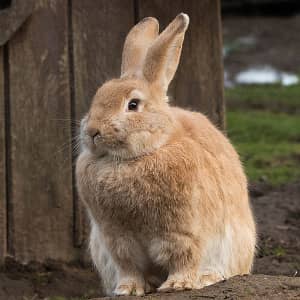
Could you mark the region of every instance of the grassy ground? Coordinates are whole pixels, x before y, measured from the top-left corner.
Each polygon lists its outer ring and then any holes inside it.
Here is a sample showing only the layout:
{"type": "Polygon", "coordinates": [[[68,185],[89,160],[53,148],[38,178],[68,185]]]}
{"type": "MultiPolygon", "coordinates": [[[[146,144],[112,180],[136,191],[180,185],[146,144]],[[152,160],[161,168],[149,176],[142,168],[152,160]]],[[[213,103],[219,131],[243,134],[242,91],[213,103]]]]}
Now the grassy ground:
{"type": "Polygon", "coordinates": [[[300,85],[288,87],[284,87],[277,85],[270,85],[266,86],[243,86],[231,88],[226,90],[225,94],[227,102],[227,128],[229,136],[238,150],[244,163],[248,175],[251,181],[264,180],[274,185],[278,185],[300,179],[300,85]]]}

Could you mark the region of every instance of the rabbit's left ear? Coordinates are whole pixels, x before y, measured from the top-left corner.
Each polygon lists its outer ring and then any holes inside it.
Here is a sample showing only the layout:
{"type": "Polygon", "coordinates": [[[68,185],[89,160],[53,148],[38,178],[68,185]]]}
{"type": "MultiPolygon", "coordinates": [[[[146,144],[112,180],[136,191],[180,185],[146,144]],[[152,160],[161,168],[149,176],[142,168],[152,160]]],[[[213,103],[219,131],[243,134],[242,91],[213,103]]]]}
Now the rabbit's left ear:
{"type": "Polygon", "coordinates": [[[153,42],[158,35],[159,29],[159,25],[156,19],[151,17],[147,17],[142,20],[131,29],[126,38],[123,50],[122,56],[121,77],[136,75],[139,71],[141,73],[143,62],[149,47],[153,42]]]}
{"type": "Polygon", "coordinates": [[[151,83],[157,83],[165,92],[167,89],[169,84],[173,78],[177,69],[181,53],[185,32],[187,29],[189,22],[189,16],[181,12],[168,26],[156,39],[153,43],[148,50],[144,63],[143,68],[143,74],[146,79],[151,83]]]}

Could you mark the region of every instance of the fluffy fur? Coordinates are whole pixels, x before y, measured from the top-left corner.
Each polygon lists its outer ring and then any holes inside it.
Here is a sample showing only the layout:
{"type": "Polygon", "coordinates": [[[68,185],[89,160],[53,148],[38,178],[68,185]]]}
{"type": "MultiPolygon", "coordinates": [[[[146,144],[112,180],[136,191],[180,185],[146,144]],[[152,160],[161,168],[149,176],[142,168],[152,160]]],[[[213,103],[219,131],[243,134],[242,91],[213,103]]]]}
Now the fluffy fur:
{"type": "Polygon", "coordinates": [[[200,288],[235,275],[250,273],[255,249],[255,226],[248,200],[247,183],[238,155],[226,137],[202,114],[169,106],[166,94],[168,85],[174,76],[179,61],[184,35],[189,23],[188,15],[180,13],[162,33],[158,36],[158,21],[152,18],[146,18],[134,27],[129,33],[124,46],[121,78],[112,80],[104,84],[95,95],[89,112],[82,121],[81,130],[82,149],[76,165],[77,184],[80,196],[87,208],[91,222],[90,248],[93,261],[100,274],[106,295],[126,295],[133,294],[140,295],[157,289],[162,292],[167,291],[200,288]],[[128,111],[128,102],[134,98],[140,99],[137,111],[128,111]]]}

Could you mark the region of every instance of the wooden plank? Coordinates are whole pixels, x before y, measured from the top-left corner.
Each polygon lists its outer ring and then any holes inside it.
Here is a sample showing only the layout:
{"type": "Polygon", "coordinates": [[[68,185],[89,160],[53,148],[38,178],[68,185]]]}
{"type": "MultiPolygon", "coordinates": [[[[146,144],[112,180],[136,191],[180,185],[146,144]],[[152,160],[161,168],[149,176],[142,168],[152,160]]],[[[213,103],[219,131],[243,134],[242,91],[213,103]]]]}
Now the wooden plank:
{"type": "Polygon", "coordinates": [[[71,149],[70,144],[62,148],[62,145],[69,142],[71,138],[70,122],[63,124],[56,119],[70,119],[70,98],[68,52],[68,14],[67,1],[61,0],[44,0],[35,2],[35,11],[18,33],[10,42],[9,54],[10,76],[11,148],[11,171],[12,177],[10,191],[10,197],[12,213],[9,223],[9,236],[10,252],[18,261],[25,262],[32,260],[43,261],[49,258],[60,260],[69,261],[74,258],[73,238],[73,207],[72,194],[71,149]]]}
{"type": "Polygon", "coordinates": [[[0,49],[0,266],[4,262],[4,258],[6,254],[6,189],[5,156],[5,106],[4,83],[4,71],[3,60],[4,62],[3,55],[3,46],[0,49]]]}
{"type": "MultiPolygon", "coordinates": [[[[103,0],[96,1],[90,0],[85,1],[79,0],[74,0],[72,10],[73,30],[74,52],[74,76],[75,80],[74,93],[74,99],[75,105],[74,116],[76,120],[80,120],[84,114],[88,111],[91,100],[99,86],[107,80],[120,75],[122,47],[128,30],[134,25],[134,9],[132,0],[113,0],[109,1],[103,0]]],[[[87,224],[84,220],[85,212],[80,202],[76,200],[76,242],[77,246],[81,245],[86,237],[88,229],[87,224]]]]}
{"type": "Polygon", "coordinates": [[[185,38],[181,60],[177,73],[170,88],[171,100],[174,96],[174,104],[204,112],[213,122],[223,128],[224,122],[223,72],[222,57],[221,23],[220,12],[220,0],[191,0],[187,1],[175,0],[138,0],[138,14],[140,19],[147,16],[153,16],[159,19],[162,30],[179,12],[186,12],[190,17],[190,25],[185,38]]]}

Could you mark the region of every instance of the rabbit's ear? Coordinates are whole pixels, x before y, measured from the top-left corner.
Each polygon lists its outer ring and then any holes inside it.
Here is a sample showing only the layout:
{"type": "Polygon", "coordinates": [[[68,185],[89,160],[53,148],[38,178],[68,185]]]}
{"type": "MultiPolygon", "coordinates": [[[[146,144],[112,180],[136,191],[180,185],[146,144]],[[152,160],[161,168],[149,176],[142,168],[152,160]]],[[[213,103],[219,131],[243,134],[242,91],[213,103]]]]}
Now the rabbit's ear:
{"type": "Polygon", "coordinates": [[[142,20],[131,29],[126,38],[123,50],[122,57],[121,73],[121,77],[130,76],[134,75],[139,72],[142,72],[142,65],[148,49],[158,35],[159,29],[159,24],[156,19],[151,17],[147,17],[142,20]]]}
{"type": "Polygon", "coordinates": [[[143,73],[145,77],[149,82],[158,84],[166,91],[170,82],[171,82],[177,69],[181,53],[184,35],[189,23],[189,16],[181,12],[168,26],[158,37],[148,50],[144,63],[143,69],[143,73]]]}

